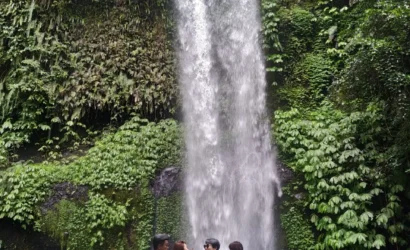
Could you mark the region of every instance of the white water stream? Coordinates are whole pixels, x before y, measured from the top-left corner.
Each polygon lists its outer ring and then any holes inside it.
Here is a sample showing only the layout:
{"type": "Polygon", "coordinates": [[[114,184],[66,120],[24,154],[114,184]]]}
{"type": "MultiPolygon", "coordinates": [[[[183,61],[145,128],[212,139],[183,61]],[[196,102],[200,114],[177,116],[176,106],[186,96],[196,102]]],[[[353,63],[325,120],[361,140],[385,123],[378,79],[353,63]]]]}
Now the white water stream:
{"type": "Polygon", "coordinates": [[[179,63],[179,80],[183,97],[185,136],[187,151],[186,199],[190,224],[189,237],[195,250],[201,250],[205,239],[212,237],[219,239],[222,249],[226,249],[229,243],[236,240],[242,242],[245,250],[260,250],[275,249],[274,215],[273,210],[275,186],[279,186],[270,138],[269,120],[266,113],[265,72],[260,41],[261,23],[259,9],[260,2],[256,0],[175,0],[178,13],[179,63]]]}

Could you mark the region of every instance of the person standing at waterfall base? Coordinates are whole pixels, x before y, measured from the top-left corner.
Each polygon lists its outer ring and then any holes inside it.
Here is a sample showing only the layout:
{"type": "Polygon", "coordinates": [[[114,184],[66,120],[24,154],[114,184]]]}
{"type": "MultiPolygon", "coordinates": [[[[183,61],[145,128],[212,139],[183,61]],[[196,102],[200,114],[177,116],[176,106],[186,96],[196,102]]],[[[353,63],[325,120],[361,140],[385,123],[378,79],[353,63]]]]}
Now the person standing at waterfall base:
{"type": "Polygon", "coordinates": [[[154,236],[152,240],[153,248],[155,250],[169,250],[169,240],[170,236],[166,234],[158,234],[154,236]]]}
{"type": "Polygon", "coordinates": [[[232,250],[243,250],[243,248],[242,244],[238,241],[235,241],[229,244],[229,249],[232,250]]]}
{"type": "Polygon", "coordinates": [[[205,241],[204,250],[219,250],[220,246],[220,244],[218,240],[213,238],[210,238],[205,241]]]}
{"type": "Polygon", "coordinates": [[[174,245],[173,250],[189,250],[187,246],[185,241],[177,241],[174,245]]]}

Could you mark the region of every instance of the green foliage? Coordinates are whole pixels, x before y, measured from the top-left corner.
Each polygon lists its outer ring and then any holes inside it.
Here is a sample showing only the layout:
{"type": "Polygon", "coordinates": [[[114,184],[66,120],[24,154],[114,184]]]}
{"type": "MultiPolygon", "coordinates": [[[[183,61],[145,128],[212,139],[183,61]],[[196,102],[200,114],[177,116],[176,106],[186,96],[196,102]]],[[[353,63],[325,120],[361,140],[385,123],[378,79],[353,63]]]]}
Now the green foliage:
{"type": "Polygon", "coordinates": [[[0,120],[2,124],[0,134],[4,142],[2,151],[17,148],[22,144],[29,141],[30,134],[32,130],[45,131],[50,130],[50,123],[42,120],[47,114],[57,95],[56,87],[67,74],[61,70],[61,65],[65,63],[64,46],[57,37],[45,31],[47,20],[41,21],[35,18],[37,14],[34,1],[11,2],[0,5],[0,52],[0,67],[1,71],[0,80],[0,101],[1,113],[0,120]]]}
{"type": "Polygon", "coordinates": [[[377,150],[378,146],[377,137],[382,131],[381,125],[382,119],[379,106],[369,106],[366,112],[357,112],[347,115],[324,102],[322,107],[315,111],[306,114],[294,109],[287,112],[277,112],[275,117],[276,123],[275,138],[282,151],[288,158],[287,162],[295,171],[304,173],[306,182],[305,187],[309,194],[309,207],[312,211],[311,221],[320,233],[315,249],[371,249],[386,246],[386,236],[395,239],[393,243],[406,244],[400,236],[403,232],[404,225],[396,220],[398,216],[402,216],[402,206],[398,201],[397,192],[403,191],[403,186],[389,183],[378,167],[377,163],[383,162],[383,154],[377,150]],[[395,229],[386,231],[391,226],[395,229]],[[385,198],[387,202],[379,202],[385,198]]]}
{"type": "MultiPolygon", "coordinates": [[[[346,65],[340,73],[338,84],[334,88],[334,96],[336,100],[355,99],[360,106],[376,99],[384,101],[385,105],[384,109],[385,115],[388,119],[388,125],[391,136],[386,136],[386,147],[388,144],[391,158],[396,160],[390,164],[396,171],[410,170],[409,159],[410,148],[408,142],[410,135],[409,131],[410,125],[408,117],[410,112],[410,101],[409,96],[410,76],[409,71],[410,63],[409,59],[410,49],[408,36],[410,29],[408,24],[410,20],[410,9],[405,1],[385,1],[377,1],[371,8],[363,3],[356,4],[359,10],[367,9],[365,13],[355,23],[355,34],[345,32],[344,36],[350,39],[345,49],[347,56],[346,65]]],[[[357,13],[353,12],[352,17],[356,17],[357,13]]]]}
{"type": "Polygon", "coordinates": [[[49,211],[37,224],[38,228],[48,233],[54,238],[60,241],[62,247],[66,249],[106,249],[107,246],[115,246],[119,241],[123,240],[120,228],[124,227],[128,218],[127,204],[123,205],[114,203],[103,196],[99,194],[95,194],[91,193],[90,200],[83,204],[77,204],[73,202],[65,200],[60,201],[56,206],[55,210],[49,211]],[[116,234],[117,240],[107,242],[106,240],[112,233],[116,234]]]}
{"type": "Polygon", "coordinates": [[[303,211],[300,211],[297,207],[293,206],[289,206],[287,211],[281,212],[281,222],[285,232],[286,238],[288,243],[287,245],[290,250],[308,249],[314,245],[313,234],[308,223],[303,216],[303,211]]]}
{"type": "Polygon", "coordinates": [[[139,199],[135,208],[140,212],[135,216],[136,222],[135,227],[136,239],[136,243],[137,249],[149,249],[150,245],[150,240],[152,236],[153,229],[154,213],[154,196],[148,188],[141,189],[141,198],[139,199]]]}
{"type": "Polygon", "coordinates": [[[406,57],[410,50],[408,43],[408,33],[410,29],[407,25],[410,19],[410,9],[406,7],[404,2],[393,4],[389,1],[381,1],[372,8],[368,10],[357,22],[356,34],[344,34],[346,37],[350,35],[350,40],[345,49],[349,56],[347,60],[345,69],[341,73],[339,89],[350,97],[358,97],[368,100],[372,98],[379,98],[384,100],[395,109],[404,110],[407,100],[401,96],[408,91],[406,87],[408,84],[408,73],[406,69],[409,63],[406,57]],[[370,85],[362,84],[364,82],[373,83],[370,85]]]}
{"type": "Polygon", "coordinates": [[[24,166],[26,165],[18,165],[5,171],[0,172],[0,219],[5,218],[5,217],[20,222],[24,227],[37,219],[39,215],[36,207],[49,193],[49,189],[50,185],[53,180],[53,176],[52,172],[56,169],[52,166],[38,165],[24,166]]]}
{"type": "Polygon", "coordinates": [[[55,239],[59,241],[63,249],[89,249],[91,244],[90,240],[92,236],[87,227],[87,224],[84,219],[84,206],[78,205],[72,201],[62,200],[55,206],[54,210],[51,210],[38,221],[36,227],[40,230],[45,232],[55,239]]]}
{"type": "Polygon", "coordinates": [[[175,194],[168,197],[161,197],[157,202],[157,222],[156,227],[157,225],[156,232],[166,232],[170,234],[174,239],[184,239],[182,238],[187,235],[185,230],[187,225],[188,225],[188,221],[186,221],[186,217],[184,213],[183,206],[183,198],[182,194],[175,194]]]}
{"type": "Polygon", "coordinates": [[[126,123],[115,133],[105,134],[87,154],[66,165],[19,165],[2,172],[0,179],[0,218],[9,218],[26,225],[35,225],[36,229],[47,233],[60,242],[62,247],[70,249],[147,249],[153,232],[154,210],[154,197],[150,190],[149,185],[156,172],[169,165],[180,165],[180,152],[182,144],[180,128],[174,120],[164,120],[156,124],[140,118],[135,117],[126,123]],[[51,184],[62,182],[85,185],[91,189],[88,201],[61,201],[52,209],[45,214],[40,213],[39,207],[46,197],[51,195],[51,184]]]}
{"type": "Polygon", "coordinates": [[[282,100],[288,102],[291,107],[298,108],[303,108],[307,107],[312,108],[318,106],[328,93],[328,89],[332,82],[332,75],[334,70],[332,65],[332,61],[323,55],[317,54],[306,54],[304,58],[296,64],[291,75],[283,87],[278,92],[282,100]]]}
{"type": "Polygon", "coordinates": [[[6,148],[4,140],[0,139],[0,169],[5,166],[8,166],[9,162],[8,156],[8,152],[6,148]]]}
{"type": "MultiPolygon", "coordinates": [[[[96,118],[104,124],[110,122],[121,122],[134,112],[155,119],[162,118],[173,112],[176,92],[173,57],[167,31],[168,21],[164,13],[165,1],[142,2],[136,5],[121,0],[89,1],[74,2],[65,0],[45,1],[24,1],[3,1],[0,5],[0,163],[4,167],[16,156],[14,151],[23,145],[33,141],[33,134],[39,137],[40,151],[47,153],[60,150],[61,143],[74,142],[79,143],[84,132],[94,128],[96,118]]],[[[58,158],[58,154],[50,153],[50,158],[58,158]]]]}
{"type": "Polygon", "coordinates": [[[147,120],[136,117],[121,127],[117,133],[107,135],[101,140],[96,143],[95,147],[90,150],[87,155],[75,161],[67,166],[61,171],[59,176],[62,181],[72,181],[79,184],[86,184],[96,189],[111,187],[124,188],[131,188],[145,180],[151,179],[157,170],[167,165],[179,163],[179,154],[181,147],[180,131],[175,121],[169,120],[164,120],[157,124],[148,122],[147,120]]]}
{"type": "Polygon", "coordinates": [[[276,2],[268,0],[263,0],[262,5],[263,15],[262,15],[264,42],[264,47],[271,52],[267,57],[267,61],[271,64],[267,69],[268,72],[279,72],[283,70],[280,65],[283,61],[282,56],[279,52],[283,49],[278,36],[279,32],[278,27],[280,20],[277,13],[278,10],[276,2]]]}
{"type": "MultiPolygon", "coordinates": [[[[409,35],[410,10],[407,2],[403,0],[395,1],[390,0],[348,1],[329,0],[321,1],[304,1],[282,0],[270,11],[281,20],[275,31],[282,47],[282,51],[269,51],[269,55],[278,54],[281,58],[280,66],[284,72],[275,71],[270,77],[277,83],[272,96],[276,105],[289,112],[279,111],[275,117],[276,140],[281,151],[280,157],[299,174],[303,174],[312,222],[318,231],[316,249],[406,249],[409,244],[409,196],[410,148],[408,142],[410,138],[409,107],[409,35]],[[329,106],[329,98],[334,104],[329,106]]],[[[295,212],[291,217],[299,216],[295,212]]]]}
{"type": "MultiPolygon", "coordinates": [[[[310,12],[304,9],[297,7],[291,9],[283,8],[279,9],[277,13],[278,16],[281,21],[278,28],[279,32],[279,39],[283,47],[283,59],[286,65],[291,65],[297,61],[297,59],[311,48],[313,40],[315,27],[314,25],[315,21],[314,15],[310,12]]],[[[286,70],[289,68],[285,68],[286,70]]]]}
{"type": "Polygon", "coordinates": [[[266,49],[268,79],[277,87],[273,88],[273,101],[276,106],[282,106],[284,102],[293,102],[292,96],[299,100],[304,100],[307,93],[304,93],[303,86],[290,83],[291,81],[287,79],[298,63],[298,60],[302,58],[304,53],[308,52],[313,45],[315,26],[315,16],[305,9],[298,7],[292,8],[284,7],[285,3],[278,4],[278,1],[266,0],[262,2],[263,9],[262,13],[263,23],[264,45],[266,49]],[[283,88],[287,88],[283,91],[287,94],[279,93],[283,88]]]}
{"type": "Polygon", "coordinates": [[[91,10],[87,13],[85,24],[79,26],[69,34],[67,39],[70,44],[71,58],[74,64],[75,69],[66,83],[62,94],[65,98],[59,99],[61,106],[70,108],[63,109],[62,116],[67,120],[71,115],[71,119],[82,118],[90,109],[100,111],[108,110],[111,114],[113,119],[120,115],[136,111],[146,114],[154,114],[160,117],[171,110],[176,93],[173,58],[170,44],[167,37],[165,20],[159,20],[153,24],[132,13],[136,10],[130,9],[114,8],[104,15],[91,10]]]}
{"type": "Polygon", "coordinates": [[[128,204],[120,205],[113,202],[107,199],[103,196],[99,194],[95,194],[91,193],[89,201],[85,203],[85,210],[83,216],[83,218],[87,224],[88,229],[92,232],[91,242],[90,247],[98,243],[101,245],[105,238],[104,237],[103,230],[107,229],[111,229],[115,227],[121,227],[125,226],[127,217],[127,208],[128,204]]]}
{"type": "Polygon", "coordinates": [[[287,246],[290,250],[311,249],[315,244],[313,231],[309,219],[306,215],[306,210],[305,206],[306,201],[306,197],[303,195],[305,191],[304,191],[298,186],[298,182],[294,180],[294,181],[282,189],[284,195],[282,199],[280,210],[280,219],[284,234],[286,238],[287,246]],[[298,198],[294,197],[298,195],[298,198]]]}

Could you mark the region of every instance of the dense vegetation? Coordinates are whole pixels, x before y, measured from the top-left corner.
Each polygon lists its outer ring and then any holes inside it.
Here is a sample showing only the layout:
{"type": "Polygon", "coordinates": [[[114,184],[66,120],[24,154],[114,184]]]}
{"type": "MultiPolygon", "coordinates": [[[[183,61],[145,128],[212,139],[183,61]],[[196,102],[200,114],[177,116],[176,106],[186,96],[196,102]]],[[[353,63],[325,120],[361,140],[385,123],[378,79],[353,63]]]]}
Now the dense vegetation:
{"type": "Polygon", "coordinates": [[[265,46],[268,52],[268,64],[271,75],[273,105],[276,110],[274,120],[274,137],[280,149],[280,158],[295,172],[297,179],[284,189],[288,196],[284,204],[281,217],[290,249],[409,249],[410,221],[409,163],[410,111],[410,7],[407,1],[396,0],[344,1],[275,1],[265,0],[264,5],[265,46]],[[306,218],[303,224],[299,219],[296,225],[294,218],[306,218]],[[306,231],[315,235],[314,240],[310,238],[306,231]],[[301,192],[299,199],[293,196],[301,192]]]}
{"type": "MultiPolygon", "coordinates": [[[[178,216],[180,200],[177,196],[157,198],[153,195],[151,182],[159,171],[168,166],[181,166],[181,132],[177,121],[166,119],[175,113],[177,91],[174,74],[174,58],[172,54],[171,32],[172,24],[164,1],[124,1],[120,0],[88,1],[54,0],[17,0],[13,1],[0,1],[0,201],[0,220],[12,221],[23,228],[43,232],[66,249],[147,249],[155,225],[157,230],[172,231],[176,238],[179,232],[164,222],[166,204],[173,203],[176,207],[173,216],[178,216]]],[[[0,249],[25,249],[30,247],[21,242],[12,242],[0,233],[0,249]]]]}
{"type": "MultiPolygon", "coordinates": [[[[153,178],[164,167],[181,164],[181,131],[177,122],[170,119],[178,108],[172,45],[173,24],[170,18],[171,1],[78,0],[0,0],[0,221],[10,221],[29,230],[40,231],[56,241],[64,249],[146,249],[153,230],[166,231],[177,237],[183,233],[176,225],[183,220],[179,208],[181,197],[177,194],[157,199],[150,189],[153,178]]],[[[281,218],[288,249],[410,249],[410,117],[410,7],[406,0],[262,0],[264,47],[266,52],[269,86],[269,103],[276,113],[272,114],[274,140],[278,146],[280,160],[293,170],[295,178],[283,188],[284,195],[281,207],[281,218]]],[[[21,249],[28,247],[8,242],[0,233],[0,248],[21,249]]]]}
{"type": "Polygon", "coordinates": [[[36,144],[41,152],[53,159],[59,158],[61,146],[69,146],[73,149],[77,149],[79,144],[87,142],[84,138],[93,136],[95,131],[109,124],[120,124],[134,113],[156,120],[165,117],[174,112],[175,107],[176,89],[173,58],[167,28],[169,24],[163,1],[134,3],[119,0],[91,1],[52,0],[54,1],[30,0],[25,1],[0,1],[0,121],[2,125],[0,129],[0,167],[8,167],[11,160],[19,159],[18,149],[28,144],[36,144]]]}
{"type": "MultiPolygon", "coordinates": [[[[157,124],[151,123],[139,118],[133,118],[118,129],[118,132],[104,135],[103,139],[97,141],[95,146],[84,156],[79,158],[68,164],[17,164],[3,172],[0,178],[0,218],[8,218],[20,223],[24,227],[30,227],[47,233],[69,249],[89,249],[93,247],[97,249],[130,249],[136,247],[140,249],[146,249],[153,230],[154,210],[154,199],[149,182],[161,168],[175,164],[179,164],[181,145],[180,135],[181,131],[175,122],[171,120],[164,120],[157,124]],[[53,193],[53,186],[60,183],[71,183],[63,188],[63,192],[68,192],[64,197],[53,202],[51,208],[44,204],[53,193]],[[84,186],[87,192],[83,195],[76,196],[84,186]],[[63,236],[68,233],[67,239],[63,236]]],[[[160,224],[159,230],[163,229],[160,224]]]]}

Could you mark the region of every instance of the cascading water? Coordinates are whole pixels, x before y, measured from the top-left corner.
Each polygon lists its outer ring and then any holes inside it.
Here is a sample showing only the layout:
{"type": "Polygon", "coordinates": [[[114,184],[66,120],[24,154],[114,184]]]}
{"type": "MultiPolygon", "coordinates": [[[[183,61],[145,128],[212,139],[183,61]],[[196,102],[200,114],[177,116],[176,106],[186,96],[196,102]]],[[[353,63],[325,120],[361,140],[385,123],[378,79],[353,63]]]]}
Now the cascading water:
{"type": "Polygon", "coordinates": [[[259,35],[261,28],[258,0],[175,0],[178,13],[179,59],[180,72],[179,77],[183,98],[187,153],[186,198],[190,224],[189,236],[195,248],[207,238],[213,237],[219,239],[223,249],[232,241],[238,240],[243,243],[245,250],[256,249],[263,250],[274,249],[274,221],[273,217],[274,185],[278,183],[269,132],[269,125],[265,108],[265,73],[259,35]]]}

